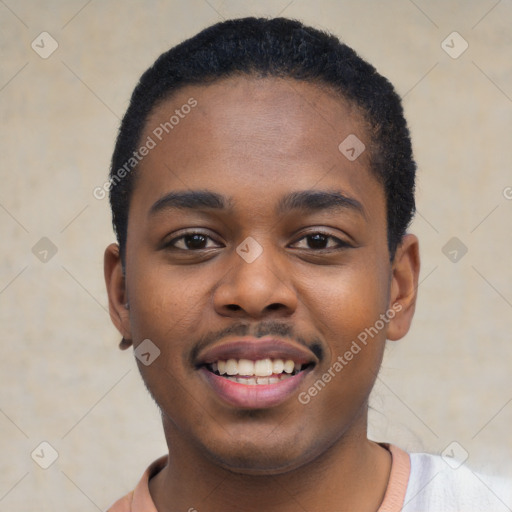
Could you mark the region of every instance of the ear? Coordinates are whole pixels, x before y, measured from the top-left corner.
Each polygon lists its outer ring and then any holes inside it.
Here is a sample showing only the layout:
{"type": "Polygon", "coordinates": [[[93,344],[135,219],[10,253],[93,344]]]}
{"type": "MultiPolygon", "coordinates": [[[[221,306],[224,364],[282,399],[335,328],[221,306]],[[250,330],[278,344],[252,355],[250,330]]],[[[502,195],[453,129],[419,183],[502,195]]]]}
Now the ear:
{"type": "Polygon", "coordinates": [[[389,310],[395,311],[395,315],[390,321],[388,326],[387,337],[390,340],[397,340],[402,338],[409,330],[415,310],[417,296],[418,282],[420,268],[419,245],[418,239],[415,235],[407,234],[403,238],[396,251],[392,266],[392,274],[390,290],[390,297],[389,310]]]}
{"type": "Polygon", "coordinates": [[[109,311],[112,322],[119,331],[123,337],[120,347],[125,348],[131,344],[131,335],[129,311],[127,307],[127,297],[125,281],[118,245],[112,242],[106,249],[104,255],[104,274],[109,301],[109,311]]]}

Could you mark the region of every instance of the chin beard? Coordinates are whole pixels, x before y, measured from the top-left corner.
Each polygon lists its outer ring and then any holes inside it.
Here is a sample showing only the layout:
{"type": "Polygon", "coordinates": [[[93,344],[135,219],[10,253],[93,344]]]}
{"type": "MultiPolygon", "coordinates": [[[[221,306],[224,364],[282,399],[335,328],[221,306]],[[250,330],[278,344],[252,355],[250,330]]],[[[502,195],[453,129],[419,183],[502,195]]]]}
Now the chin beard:
{"type": "Polygon", "coordinates": [[[293,470],[307,463],[309,460],[304,452],[296,451],[297,445],[293,446],[294,450],[286,450],[282,444],[274,447],[259,448],[256,443],[237,443],[236,446],[229,446],[219,454],[219,447],[217,444],[214,451],[203,447],[202,452],[216,465],[230,472],[241,475],[266,476],[283,474],[293,470]]]}

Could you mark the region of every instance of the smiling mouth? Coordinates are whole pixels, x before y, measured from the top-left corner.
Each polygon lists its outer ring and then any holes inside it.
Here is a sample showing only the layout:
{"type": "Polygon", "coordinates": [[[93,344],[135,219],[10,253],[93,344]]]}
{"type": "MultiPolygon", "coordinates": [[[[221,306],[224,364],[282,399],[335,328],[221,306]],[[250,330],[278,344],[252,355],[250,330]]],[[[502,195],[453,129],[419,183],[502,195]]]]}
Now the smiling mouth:
{"type": "Polygon", "coordinates": [[[236,359],[220,360],[205,365],[205,368],[212,373],[233,382],[250,386],[275,384],[297,375],[313,365],[313,363],[303,364],[295,362],[291,359],[272,359],[268,358],[255,360],[245,359],[236,359]]]}

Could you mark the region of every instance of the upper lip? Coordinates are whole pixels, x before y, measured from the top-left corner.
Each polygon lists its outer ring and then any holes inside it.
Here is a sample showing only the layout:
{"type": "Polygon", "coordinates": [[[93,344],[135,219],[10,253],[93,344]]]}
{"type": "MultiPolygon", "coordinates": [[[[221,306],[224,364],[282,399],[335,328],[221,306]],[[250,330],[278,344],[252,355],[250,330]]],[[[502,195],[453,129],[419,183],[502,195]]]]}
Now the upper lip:
{"type": "Polygon", "coordinates": [[[237,359],[261,360],[262,359],[275,359],[292,360],[296,363],[304,365],[318,362],[317,357],[307,348],[285,340],[277,338],[264,338],[260,339],[250,338],[246,338],[233,341],[220,343],[219,344],[205,349],[199,353],[196,363],[197,367],[216,362],[220,360],[237,359]]]}

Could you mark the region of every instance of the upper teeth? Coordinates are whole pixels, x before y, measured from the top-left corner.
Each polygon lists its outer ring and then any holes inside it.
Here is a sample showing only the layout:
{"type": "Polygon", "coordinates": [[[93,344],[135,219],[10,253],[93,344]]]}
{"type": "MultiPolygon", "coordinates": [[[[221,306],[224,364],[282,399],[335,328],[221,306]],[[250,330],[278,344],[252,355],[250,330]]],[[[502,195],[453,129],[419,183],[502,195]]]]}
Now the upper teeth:
{"type": "Polygon", "coordinates": [[[220,360],[212,364],[213,372],[218,371],[220,375],[225,375],[258,376],[262,377],[269,376],[273,374],[280,374],[284,372],[290,374],[295,370],[299,371],[302,365],[294,362],[293,360],[271,359],[265,359],[253,361],[248,359],[229,359],[227,361],[220,360]]]}

